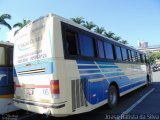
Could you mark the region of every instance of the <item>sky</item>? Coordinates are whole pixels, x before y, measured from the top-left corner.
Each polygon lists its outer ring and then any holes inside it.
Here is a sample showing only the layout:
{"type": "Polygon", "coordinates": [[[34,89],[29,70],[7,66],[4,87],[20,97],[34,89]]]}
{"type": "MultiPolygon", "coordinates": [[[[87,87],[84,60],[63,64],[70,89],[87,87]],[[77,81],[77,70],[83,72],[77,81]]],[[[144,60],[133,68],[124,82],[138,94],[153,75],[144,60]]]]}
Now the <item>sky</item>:
{"type": "MultiPolygon", "coordinates": [[[[114,32],[118,36],[119,36],[124,40],[128,40],[129,45],[137,47],[137,41],[144,41],[148,42],[149,46],[154,45],[160,44],[160,0],[0,0],[0,15],[5,14],[10,14],[12,17],[12,19],[6,21],[12,26],[18,22],[22,22],[23,19],[30,20],[34,20],[39,18],[39,17],[47,15],[49,13],[53,13],[68,19],[76,17],[83,17],[87,21],[92,21],[100,27],[105,27],[106,31],[110,31],[114,32]]],[[[6,41],[8,39],[9,31],[6,27],[0,26],[0,40],[6,41]]]]}

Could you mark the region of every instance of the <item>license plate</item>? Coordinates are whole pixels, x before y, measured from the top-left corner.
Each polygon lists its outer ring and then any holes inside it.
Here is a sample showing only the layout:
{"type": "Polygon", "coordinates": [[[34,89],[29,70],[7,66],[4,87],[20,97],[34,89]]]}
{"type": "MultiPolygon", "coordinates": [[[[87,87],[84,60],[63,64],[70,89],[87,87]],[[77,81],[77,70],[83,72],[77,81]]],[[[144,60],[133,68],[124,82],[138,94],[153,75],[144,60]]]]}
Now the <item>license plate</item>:
{"type": "Polygon", "coordinates": [[[30,89],[25,89],[25,93],[28,95],[33,95],[34,93],[34,89],[32,89],[28,88],[30,89]]]}

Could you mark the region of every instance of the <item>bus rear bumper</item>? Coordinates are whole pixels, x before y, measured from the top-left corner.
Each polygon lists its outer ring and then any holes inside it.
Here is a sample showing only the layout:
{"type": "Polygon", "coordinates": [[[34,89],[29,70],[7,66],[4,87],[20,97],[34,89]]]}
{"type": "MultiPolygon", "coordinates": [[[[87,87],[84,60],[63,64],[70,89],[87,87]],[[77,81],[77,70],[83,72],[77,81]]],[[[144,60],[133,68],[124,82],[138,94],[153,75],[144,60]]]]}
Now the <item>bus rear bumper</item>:
{"type": "Polygon", "coordinates": [[[56,104],[52,103],[43,103],[32,101],[26,101],[28,100],[15,99],[14,97],[13,101],[15,106],[16,106],[22,109],[33,112],[41,114],[44,114],[46,116],[56,116],[54,117],[68,116],[65,114],[64,116],[64,113],[66,113],[66,109],[65,107],[66,101],[61,103],[56,104]]]}

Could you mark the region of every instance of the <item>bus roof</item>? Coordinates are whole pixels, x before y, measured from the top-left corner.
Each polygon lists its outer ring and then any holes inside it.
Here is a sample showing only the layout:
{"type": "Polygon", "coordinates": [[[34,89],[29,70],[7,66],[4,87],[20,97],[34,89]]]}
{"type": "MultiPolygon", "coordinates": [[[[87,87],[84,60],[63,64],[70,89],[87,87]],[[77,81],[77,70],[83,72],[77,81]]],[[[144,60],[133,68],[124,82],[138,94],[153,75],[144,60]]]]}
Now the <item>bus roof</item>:
{"type": "Polygon", "coordinates": [[[137,49],[131,46],[125,45],[119,42],[105,36],[97,33],[88,29],[85,27],[79,24],[78,24],[71,20],[65,18],[52,13],[50,13],[45,16],[39,18],[35,20],[27,25],[26,26],[26,27],[30,24],[35,22],[46,17],[55,17],[59,19],[59,21],[61,21],[67,23],[68,23],[73,26],[77,27],[86,31],[92,33],[96,35],[105,38],[103,39],[107,39],[112,42],[118,45],[126,47],[132,50],[136,50],[135,51],[140,53],[145,54],[144,52],[140,51],[137,49]]]}
{"type": "Polygon", "coordinates": [[[8,42],[10,41],[5,41],[7,42],[0,41],[0,45],[6,45],[13,46],[15,44],[8,42]]]}

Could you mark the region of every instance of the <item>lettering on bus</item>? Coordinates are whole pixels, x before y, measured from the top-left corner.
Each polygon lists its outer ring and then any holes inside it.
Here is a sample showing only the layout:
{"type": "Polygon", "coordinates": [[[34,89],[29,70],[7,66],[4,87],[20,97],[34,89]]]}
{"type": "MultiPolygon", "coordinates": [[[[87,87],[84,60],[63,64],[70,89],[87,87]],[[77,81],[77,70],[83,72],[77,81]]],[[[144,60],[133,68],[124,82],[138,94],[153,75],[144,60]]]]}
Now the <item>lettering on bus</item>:
{"type": "Polygon", "coordinates": [[[41,35],[39,36],[33,37],[29,40],[31,41],[27,41],[19,44],[18,46],[19,50],[25,50],[35,45],[40,43],[42,41],[42,37],[44,36],[41,35]]]}
{"type": "Polygon", "coordinates": [[[42,53],[42,50],[38,50],[36,51],[30,52],[25,54],[18,57],[18,63],[21,63],[35,60],[42,59],[47,57],[47,54],[46,53],[42,53]]]}

